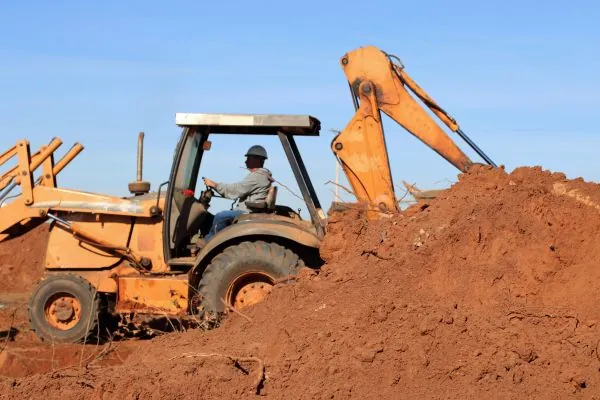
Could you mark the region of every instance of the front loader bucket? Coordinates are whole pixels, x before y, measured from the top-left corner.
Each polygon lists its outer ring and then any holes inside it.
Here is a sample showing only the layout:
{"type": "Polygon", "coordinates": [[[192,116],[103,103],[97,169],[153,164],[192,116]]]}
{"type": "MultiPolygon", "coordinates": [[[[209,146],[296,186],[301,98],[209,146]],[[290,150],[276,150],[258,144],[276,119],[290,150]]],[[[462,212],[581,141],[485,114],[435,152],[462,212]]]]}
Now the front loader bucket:
{"type": "Polygon", "coordinates": [[[24,234],[45,221],[44,214],[41,209],[32,208],[35,202],[34,195],[34,187],[39,186],[50,188],[56,188],[56,176],[83,150],[83,146],[77,142],[56,164],[54,160],[54,152],[63,144],[59,138],[53,138],[49,144],[41,147],[37,152],[31,154],[29,141],[21,140],[14,146],[0,155],[0,168],[10,160],[16,158],[17,165],[0,174],[0,241],[6,240],[7,238],[24,234]],[[33,173],[41,166],[42,170],[38,178],[34,180],[33,173]]]}

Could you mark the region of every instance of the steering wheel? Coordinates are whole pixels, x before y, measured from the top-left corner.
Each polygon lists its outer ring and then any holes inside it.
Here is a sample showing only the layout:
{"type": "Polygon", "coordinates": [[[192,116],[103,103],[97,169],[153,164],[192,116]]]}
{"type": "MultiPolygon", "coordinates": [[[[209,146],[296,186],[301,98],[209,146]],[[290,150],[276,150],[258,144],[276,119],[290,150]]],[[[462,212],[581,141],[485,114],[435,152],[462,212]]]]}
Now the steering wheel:
{"type": "MultiPolygon", "coordinates": [[[[221,196],[217,194],[215,194],[215,191],[210,187],[206,185],[205,186],[205,190],[201,191],[198,201],[208,210],[208,209],[210,205],[210,200],[214,197],[218,198],[227,199],[226,197],[221,196]]],[[[235,199],[232,204],[232,208],[233,210],[233,205],[236,203],[237,199],[235,199]]],[[[204,177],[201,178],[204,179],[204,177]]]]}
{"type": "Polygon", "coordinates": [[[205,190],[201,191],[198,201],[199,202],[204,205],[204,206],[207,210],[209,208],[212,197],[220,197],[216,195],[212,188],[205,186],[205,190]]]}

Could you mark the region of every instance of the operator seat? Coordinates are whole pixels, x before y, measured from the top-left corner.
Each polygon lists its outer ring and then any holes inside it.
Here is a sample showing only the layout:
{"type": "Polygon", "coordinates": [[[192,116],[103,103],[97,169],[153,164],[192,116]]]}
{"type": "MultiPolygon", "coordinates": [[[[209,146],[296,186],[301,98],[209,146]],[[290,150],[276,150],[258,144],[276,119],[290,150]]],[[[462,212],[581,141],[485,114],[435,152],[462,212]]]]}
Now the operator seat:
{"type": "Polygon", "coordinates": [[[177,211],[179,212],[175,224],[171,227],[172,233],[173,246],[176,251],[188,243],[191,237],[200,230],[203,225],[212,223],[213,216],[209,213],[203,204],[199,202],[193,197],[183,197],[181,206],[175,206],[180,210],[172,210],[173,212],[177,211]]]}
{"type": "Polygon", "coordinates": [[[268,191],[266,199],[263,201],[248,201],[244,203],[250,211],[254,213],[266,213],[273,212],[275,209],[278,187],[276,186],[271,186],[268,191]]]}

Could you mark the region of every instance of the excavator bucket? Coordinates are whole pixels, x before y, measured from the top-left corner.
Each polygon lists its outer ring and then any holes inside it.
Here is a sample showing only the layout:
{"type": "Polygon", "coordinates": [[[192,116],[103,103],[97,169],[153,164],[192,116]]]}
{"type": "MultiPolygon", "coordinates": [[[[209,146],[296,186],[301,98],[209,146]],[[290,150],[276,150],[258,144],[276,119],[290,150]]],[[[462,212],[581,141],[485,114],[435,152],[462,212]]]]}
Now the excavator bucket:
{"type": "Polygon", "coordinates": [[[437,198],[444,189],[439,189],[421,190],[416,187],[416,185],[412,185],[406,182],[407,181],[402,181],[404,186],[410,194],[417,202],[431,200],[437,198]]]}

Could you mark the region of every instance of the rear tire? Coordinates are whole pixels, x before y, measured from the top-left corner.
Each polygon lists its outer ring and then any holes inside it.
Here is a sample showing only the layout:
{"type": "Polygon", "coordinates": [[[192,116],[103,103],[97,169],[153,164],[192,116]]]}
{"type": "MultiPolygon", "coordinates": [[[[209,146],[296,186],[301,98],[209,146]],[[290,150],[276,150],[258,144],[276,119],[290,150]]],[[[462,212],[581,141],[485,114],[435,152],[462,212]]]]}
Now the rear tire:
{"type": "Polygon", "coordinates": [[[213,259],[204,272],[198,287],[198,292],[201,299],[199,310],[202,316],[224,313],[228,307],[223,302],[236,309],[241,309],[261,301],[270,292],[273,285],[287,277],[293,280],[299,269],[303,267],[304,263],[297,254],[279,244],[257,241],[255,242],[244,242],[227,248],[213,259]]]}
{"type": "Polygon", "coordinates": [[[100,299],[94,287],[86,280],[78,276],[70,274],[56,274],[42,280],[34,290],[31,296],[29,306],[29,319],[32,329],[42,341],[61,343],[79,343],[91,339],[98,328],[100,307],[100,299]]]}

